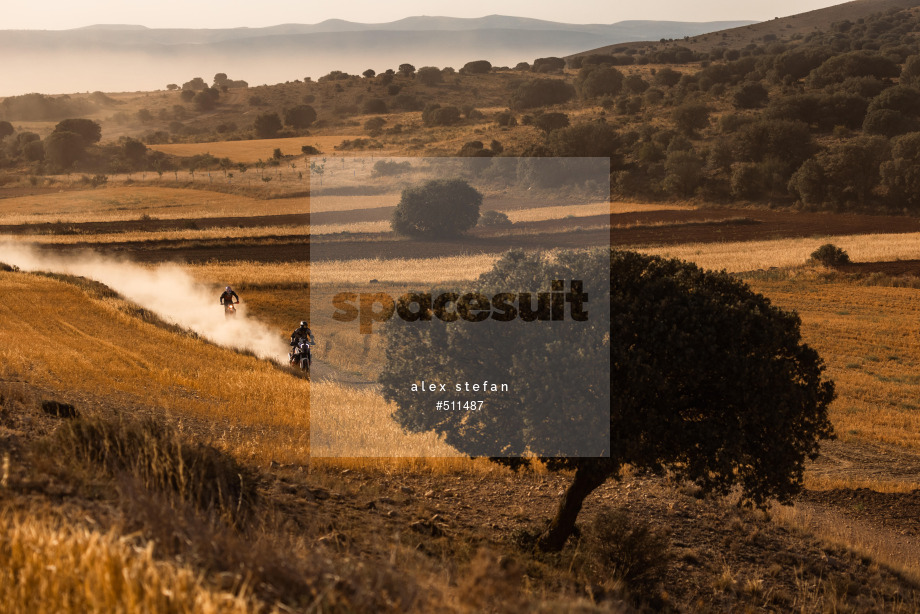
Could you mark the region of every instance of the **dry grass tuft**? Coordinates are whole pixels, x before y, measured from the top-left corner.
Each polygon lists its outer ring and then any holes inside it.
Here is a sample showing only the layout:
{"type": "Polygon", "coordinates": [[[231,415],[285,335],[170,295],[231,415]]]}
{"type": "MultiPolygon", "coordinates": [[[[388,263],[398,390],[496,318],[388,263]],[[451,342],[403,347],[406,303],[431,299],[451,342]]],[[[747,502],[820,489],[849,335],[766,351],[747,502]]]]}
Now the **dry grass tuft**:
{"type": "Polygon", "coordinates": [[[98,418],[69,420],[56,432],[54,440],[55,449],[66,457],[97,466],[114,475],[125,472],[137,479],[149,490],[176,494],[202,511],[216,514],[238,523],[250,514],[257,502],[256,478],[252,471],[227,454],[205,444],[186,444],[171,430],[150,419],[134,422],[115,421],[98,418]]]}
{"type": "Polygon", "coordinates": [[[265,605],[256,601],[244,585],[235,593],[218,591],[206,585],[199,572],[187,566],[160,562],[155,559],[153,542],[138,546],[112,532],[104,534],[58,522],[5,513],[0,515],[0,611],[10,614],[43,614],[129,612],[155,612],[216,614],[220,613],[262,611],[265,605]]]}

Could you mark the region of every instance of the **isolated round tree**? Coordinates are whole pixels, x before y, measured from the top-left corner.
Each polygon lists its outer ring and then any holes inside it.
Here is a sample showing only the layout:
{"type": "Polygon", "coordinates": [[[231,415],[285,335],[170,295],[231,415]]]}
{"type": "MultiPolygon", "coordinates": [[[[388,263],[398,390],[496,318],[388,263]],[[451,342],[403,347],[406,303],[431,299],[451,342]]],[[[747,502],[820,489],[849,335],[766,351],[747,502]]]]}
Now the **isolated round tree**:
{"type": "Polygon", "coordinates": [[[479,211],[483,196],[466,181],[459,179],[439,179],[429,181],[419,186],[407,188],[402,192],[401,198],[393,214],[392,225],[394,231],[401,234],[413,236],[446,237],[459,235],[474,227],[479,219],[479,211]]]}
{"type": "MultiPolygon", "coordinates": [[[[725,494],[737,487],[744,501],[761,506],[773,498],[786,502],[801,488],[805,459],[817,457],[818,441],[833,434],[826,412],[835,395],[833,383],[823,378],[824,366],[817,352],[801,342],[799,317],[773,306],[770,301],[727,273],[705,272],[692,264],[629,252],[598,250],[587,253],[563,253],[554,259],[512,250],[472,285],[485,296],[560,279],[582,279],[586,289],[609,283],[610,335],[575,335],[563,346],[534,326],[485,326],[484,321],[460,327],[453,322],[405,322],[395,317],[386,326],[387,354],[380,380],[384,397],[398,406],[393,419],[410,432],[433,431],[462,453],[482,457],[482,450],[546,450],[544,422],[552,421],[558,412],[535,416],[523,410],[556,394],[564,407],[576,408],[599,402],[591,391],[602,355],[610,358],[609,409],[610,456],[581,457],[553,455],[539,458],[550,471],[575,470],[574,478],[539,543],[544,550],[560,550],[573,530],[584,499],[609,478],[617,478],[624,466],[671,472],[678,478],[697,483],[704,491],[725,494]],[[488,373],[503,375],[514,395],[497,411],[466,412],[461,421],[450,412],[432,411],[407,384],[409,380],[458,382],[475,380],[488,373]],[[517,328],[513,344],[504,332],[517,328]]],[[[528,465],[534,459],[522,456],[491,459],[512,466],[528,465]]]]}

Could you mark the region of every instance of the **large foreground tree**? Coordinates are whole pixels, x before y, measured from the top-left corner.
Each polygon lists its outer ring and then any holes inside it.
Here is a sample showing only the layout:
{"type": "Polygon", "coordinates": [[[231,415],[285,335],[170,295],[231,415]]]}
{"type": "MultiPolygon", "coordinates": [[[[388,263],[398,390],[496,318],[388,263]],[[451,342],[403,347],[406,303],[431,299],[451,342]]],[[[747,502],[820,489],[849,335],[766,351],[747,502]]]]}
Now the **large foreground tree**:
{"type": "MultiPolygon", "coordinates": [[[[573,425],[591,426],[591,403],[609,404],[610,449],[592,456],[535,455],[552,471],[574,471],[573,480],[538,543],[543,550],[560,550],[572,533],[585,497],[628,465],[658,472],[668,470],[679,479],[695,482],[705,491],[725,494],[737,486],[745,502],[760,505],[772,499],[788,501],[801,487],[805,459],[817,456],[819,440],[833,436],[826,410],[835,396],[833,383],[823,378],[824,365],[816,352],[801,341],[799,318],[772,305],[769,300],[726,273],[705,272],[692,264],[626,252],[600,250],[589,254],[561,254],[557,259],[511,251],[473,285],[486,296],[565,279],[582,279],[593,294],[609,275],[609,336],[572,324],[568,344],[545,335],[546,329],[512,322],[478,323],[407,322],[395,317],[385,328],[388,337],[386,363],[380,378],[385,397],[399,406],[393,418],[408,431],[435,431],[459,451],[481,457],[483,449],[552,450],[552,435],[563,437],[568,430],[551,422],[563,415],[573,425]],[[407,380],[473,382],[486,372],[509,382],[513,393],[495,401],[500,409],[456,414],[434,410],[429,398],[410,391],[407,380]],[[609,351],[609,396],[597,392],[598,368],[609,351]],[[555,397],[559,412],[528,414],[526,408],[545,401],[548,395],[555,397]]],[[[536,459],[510,454],[492,460],[516,468],[536,459]]],[[[592,408],[607,416],[607,407],[592,408]]]]}

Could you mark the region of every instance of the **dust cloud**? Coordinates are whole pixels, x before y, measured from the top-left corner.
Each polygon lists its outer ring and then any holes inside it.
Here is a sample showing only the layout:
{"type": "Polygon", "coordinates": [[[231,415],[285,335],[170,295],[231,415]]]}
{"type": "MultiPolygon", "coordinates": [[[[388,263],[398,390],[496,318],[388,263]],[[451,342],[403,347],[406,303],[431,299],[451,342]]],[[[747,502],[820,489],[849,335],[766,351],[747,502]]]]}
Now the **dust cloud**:
{"type": "Polygon", "coordinates": [[[44,253],[27,244],[0,240],[0,262],[16,266],[25,271],[58,273],[84,277],[104,284],[125,298],[154,313],[164,320],[195,332],[213,342],[226,347],[251,351],[260,358],[284,363],[289,348],[284,338],[264,324],[246,316],[245,295],[241,296],[238,312],[234,318],[226,319],[218,299],[223,287],[217,290],[197,281],[176,265],[163,265],[153,269],[146,268],[132,262],[108,258],[89,250],[64,257],[44,253]]]}

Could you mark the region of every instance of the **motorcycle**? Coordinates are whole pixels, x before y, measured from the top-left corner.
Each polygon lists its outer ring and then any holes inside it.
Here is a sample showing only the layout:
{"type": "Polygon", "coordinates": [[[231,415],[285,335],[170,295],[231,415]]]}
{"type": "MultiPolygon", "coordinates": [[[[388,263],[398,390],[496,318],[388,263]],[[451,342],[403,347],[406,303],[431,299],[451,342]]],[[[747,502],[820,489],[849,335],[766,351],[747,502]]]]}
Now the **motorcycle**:
{"type": "Polygon", "coordinates": [[[312,343],[302,339],[298,340],[294,348],[289,354],[289,363],[293,366],[297,366],[304,372],[309,373],[312,360],[311,351],[312,343]]]}
{"type": "Polygon", "coordinates": [[[237,310],[234,303],[228,302],[224,304],[225,315],[225,319],[229,319],[236,316],[237,310]]]}

